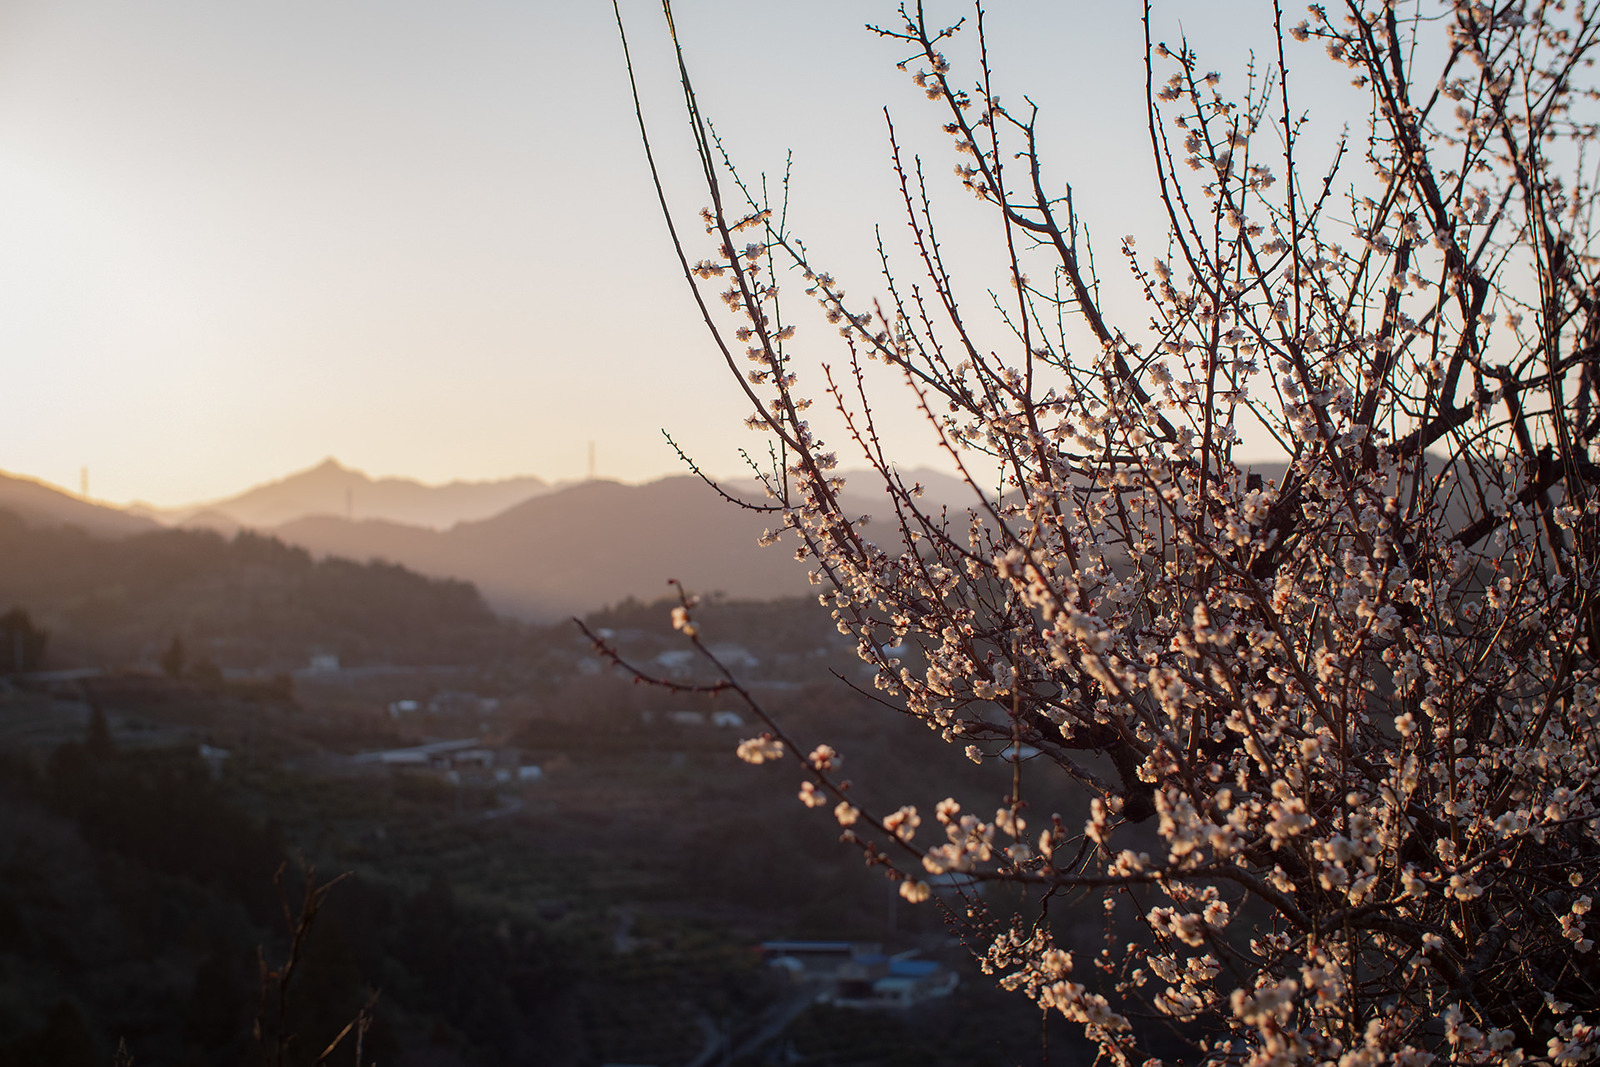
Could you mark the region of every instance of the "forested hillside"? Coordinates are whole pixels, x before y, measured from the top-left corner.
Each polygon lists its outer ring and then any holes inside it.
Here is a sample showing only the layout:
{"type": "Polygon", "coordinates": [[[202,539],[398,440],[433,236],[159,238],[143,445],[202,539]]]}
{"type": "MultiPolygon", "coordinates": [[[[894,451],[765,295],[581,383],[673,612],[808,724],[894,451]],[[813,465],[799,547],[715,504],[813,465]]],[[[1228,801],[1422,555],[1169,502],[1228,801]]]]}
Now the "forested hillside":
{"type": "Polygon", "coordinates": [[[193,660],[208,660],[222,667],[283,669],[304,665],[312,653],[336,654],[343,663],[462,663],[502,654],[518,639],[518,629],[498,619],[468,582],[422,577],[397,565],[321,558],[270,537],[244,532],[230,539],[206,530],[160,530],[117,539],[100,539],[73,527],[32,527],[10,512],[0,511],[0,610],[20,606],[51,633],[47,666],[153,662],[177,635],[193,660]]]}
{"type": "MultiPolygon", "coordinates": [[[[303,877],[279,831],[247,813],[213,783],[193,753],[165,750],[132,755],[76,742],[58,749],[42,772],[10,758],[0,771],[0,958],[8,965],[0,986],[0,1062],[19,1067],[87,1067],[111,1062],[112,1045],[122,1040],[148,1064],[232,1064],[258,1061],[251,1030],[260,1010],[257,945],[271,967],[281,966],[287,947],[273,875],[283,866],[286,897],[298,901],[303,877]]],[[[345,879],[313,929],[288,1005],[292,1064],[310,1063],[379,987],[384,1008],[364,1042],[368,1057],[395,1063],[397,1026],[470,1051],[477,1062],[521,1062],[541,1049],[570,1062],[579,1044],[575,1001],[565,989],[563,968],[582,956],[556,932],[509,925],[458,904],[442,874],[411,891],[360,877],[345,879]]],[[[275,1002],[264,1016],[269,1043],[277,1016],[275,1002]]]]}

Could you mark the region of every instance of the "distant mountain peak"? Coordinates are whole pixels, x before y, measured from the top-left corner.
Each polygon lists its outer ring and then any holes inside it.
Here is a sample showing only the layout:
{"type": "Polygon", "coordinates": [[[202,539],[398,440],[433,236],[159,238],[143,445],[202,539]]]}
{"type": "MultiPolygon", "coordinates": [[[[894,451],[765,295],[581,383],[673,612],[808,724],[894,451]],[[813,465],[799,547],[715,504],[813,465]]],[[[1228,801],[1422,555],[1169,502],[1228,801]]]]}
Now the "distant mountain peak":
{"type": "Polygon", "coordinates": [[[484,481],[453,481],[440,485],[429,485],[413,479],[397,477],[375,478],[330,456],[312,466],[255,486],[233,496],[179,508],[148,512],[176,524],[215,527],[224,522],[257,529],[270,529],[308,517],[329,516],[358,520],[379,520],[442,530],[462,522],[484,520],[552,488],[542,479],[527,475],[484,481]]]}
{"type": "Polygon", "coordinates": [[[314,466],[291,473],[281,478],[245,490],[246,493],[262,488],[266,485],[283,485],[301,481],[313,480],[322,482],[335,481],[342,484],[346,482],[372,482],[372,478],[363,472],[340,463],[335,457],[329,456],[314,466]]]}

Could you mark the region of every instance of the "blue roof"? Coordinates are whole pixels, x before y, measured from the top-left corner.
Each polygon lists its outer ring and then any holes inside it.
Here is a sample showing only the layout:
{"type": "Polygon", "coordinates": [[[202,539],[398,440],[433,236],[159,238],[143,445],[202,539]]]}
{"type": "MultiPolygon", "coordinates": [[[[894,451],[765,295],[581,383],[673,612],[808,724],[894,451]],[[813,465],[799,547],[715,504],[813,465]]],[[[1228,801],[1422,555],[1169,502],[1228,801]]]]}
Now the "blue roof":
{"type": "Polygon", "coordinates": [[[891,961],[889,967],[889,975],[901,977],[924,977],[935,973],[943,969],[941,964],[935,961],[916,959],[897,959],[891,961]]]}
{"type": "Polygon", "coordinates": [[[760,947],[762,951],[786,953],[801,952],[837,953],[849,953],[853,943],[845,941],[777,940],[762,942],[760,947]]]}

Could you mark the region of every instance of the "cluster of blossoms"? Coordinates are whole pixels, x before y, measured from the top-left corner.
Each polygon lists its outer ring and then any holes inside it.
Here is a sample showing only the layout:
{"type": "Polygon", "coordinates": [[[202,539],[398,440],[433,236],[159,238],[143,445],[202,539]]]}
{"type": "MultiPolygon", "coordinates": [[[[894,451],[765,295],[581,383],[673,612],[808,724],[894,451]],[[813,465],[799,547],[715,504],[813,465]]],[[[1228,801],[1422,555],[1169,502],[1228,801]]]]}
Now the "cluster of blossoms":
{"type": "Polygon", "coordinates": [[[1013,245],[1008,356],[975,341],[927,226],[930,206],[896,162],[926,277],[860,312],[755,198],[732,218],[714,176],[705,223],[721,251],[691,273],[736,280],[722,298],[740,321],[717,339],[746,344],[754,424],[779,439],[770,506],[844,632],[854,636],[882,694],[979,762],[1027,746],[1038,757],[1009,765],[1010,795],[991,820],[942,802],[931,843],[915,808],[869,813],[848,799],[831,748],[805,752],[776,731],[738,747],[754,763],[791,753],[804,764],[803,804],[831,808],[844,833],[921,901],[937,876],[1026,886],[1049,909],[1001,924],[971,892],[952,911],[987,940],[980,962],[1005,985],[1074,1020],[1119,1064],[1160,1056],[1265,1064],[1585,1063],[1600,1053],[1600,960],[1589,915],[1600,880],[1600,492],[1600,289],[1587,178],[1560,175],[1592,136],[1585,75],[1600,34],[1592,5],[1458,0],[1426,13],[1354,0],[1275,30],[1278,66],[1234,101],[1190,51],[1151,44],[1150,128],[1154,182],[1172,221],[1163,258],[1143,259],[1131,237],[1121,249],[1150,319],[1134,329],[1108,321],[1071,202],[1046,193],[1033,124],[988,96],[989,70],[961,90],[946,53],[955,30],[931,31],[918,5],[889,36],[913,48],[916,82],[946,113],[963,185],[1002,218],[1013,245]],[[888,497],[898,543],[879,544],[841,503],[838,459],[815,440],[770,281],[772,257],[788,257],[848,346],[853,378],[824,388],[888,497]],[[1364,175],[1304,171],[1283,57],[1314,38],[1372,95],[1364,175]],[[865,358],[895,367],[974,495],[964,514],[927,508],[885,455],[869,407],[855,398],[865,358]],[[1074,966],[1072,915],[1098,900],[1108,943],[1089,968],[1074,966]],[[1082,789],[1082,808],[1041,819],[1029,796],[1065,778],[1082,789]],[[1283,460],[1252,466],[1233,458],[1245,430],[1276,440],[1283,460]],[[732,234],[744,227],[764,236],[741,251],[732,234]]]}

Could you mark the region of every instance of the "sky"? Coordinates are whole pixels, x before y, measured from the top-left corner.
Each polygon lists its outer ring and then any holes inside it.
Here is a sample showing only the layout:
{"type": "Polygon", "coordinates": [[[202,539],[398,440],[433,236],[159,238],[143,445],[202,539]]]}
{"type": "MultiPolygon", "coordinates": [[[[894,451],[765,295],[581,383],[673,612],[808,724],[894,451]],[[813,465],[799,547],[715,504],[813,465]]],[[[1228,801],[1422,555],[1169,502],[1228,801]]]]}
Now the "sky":
{"type": "MultiPolygon", "coordinates": [[[[711,472],[736,473],[739,448],[757,447],[740,393],[708,342],[676,265],[644,165],[610,0],[0,0],[0,468],[77,489],[85,466],[93,499],[170,505],[223,496],[332,457],[370,473],[439,481],[533,474],[553,480],[584,477],[592,440],[598,475],[636,482],[684,470],[660,433],[667,429],[711,472]]],[[[746,172],[778,175],[792,150],[791,218],[820,261],[858,297],[878,286],[873,226],[898,240],[897,187],[886,163],[885,106],[905,144],[927,154],[950,248],[972,272],[973,295],[999,283],[988,221],[955,186],[938,112],[894,65],[906,53],[862,28],[896,18],[889,0],[679,0],[674,11],[703,104],[746,172]]],[[[1115,235],[1161,231],[1144,156],[1142,36],[1135,4],[1006,0],[987,19],[1002,96],[1038,101],[1047,154],[1114,258],[1115,235]]],[[[622,6],[675,211],[692,239],[700,205],[658,4],[629,0],[622,6]]],[[[1158,34],[1191,33],[1238,86],[1248,52],[1234,28],[1271,10],[1258,0],[1194,0],[1157,6],[1158,34]]],[[[907,464],[938,463],[937,450],[902,403],[879,408],[907,464]]],[[[827,357],[831,331],[802,327],[800,341],[827,357]]],[[[967,5],[929,5],[958,18],[967,5]]]]}

